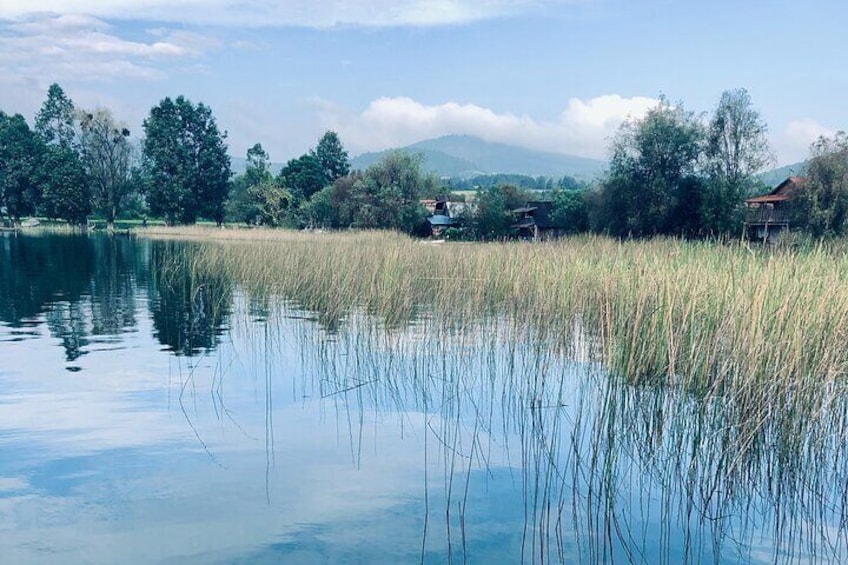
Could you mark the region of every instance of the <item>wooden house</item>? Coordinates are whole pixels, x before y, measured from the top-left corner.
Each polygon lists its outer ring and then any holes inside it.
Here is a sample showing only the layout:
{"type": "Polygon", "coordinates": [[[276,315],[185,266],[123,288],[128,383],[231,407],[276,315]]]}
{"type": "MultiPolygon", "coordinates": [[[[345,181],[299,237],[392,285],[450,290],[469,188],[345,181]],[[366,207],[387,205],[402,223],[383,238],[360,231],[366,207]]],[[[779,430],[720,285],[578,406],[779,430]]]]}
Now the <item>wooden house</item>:
{"type": "Polygon", "coordinates": [[[436,199],[431,199],[421,200],[422,205],[425,207],[428,213],[427,226],[430,236],[435,237],[439,237],[443,234],[444,230],[456,224],[450,213],[449,204],[445,198],[440,197],[436,199]]]}
{"type": "Polygon", "coordinates": [[[792,200],[799,190],[803,188],[804,181],[802,177],[793,176],[788,178],[768,193],[752,197],[745,200],[745,233],[746,237],[768,243],[772,242],[781,234],[787,232],[790,228],[790,218],[789,207],[792,200]]]}
{"type": "Polygon", "coordinates": [[[553,218],[553,201],[530,201],[524,206],[511,211],[516,221],[511,227],[515,230],[519,238],[540,241],[552,239],[565,235],[567,226],[559,225],[553,218]]]}

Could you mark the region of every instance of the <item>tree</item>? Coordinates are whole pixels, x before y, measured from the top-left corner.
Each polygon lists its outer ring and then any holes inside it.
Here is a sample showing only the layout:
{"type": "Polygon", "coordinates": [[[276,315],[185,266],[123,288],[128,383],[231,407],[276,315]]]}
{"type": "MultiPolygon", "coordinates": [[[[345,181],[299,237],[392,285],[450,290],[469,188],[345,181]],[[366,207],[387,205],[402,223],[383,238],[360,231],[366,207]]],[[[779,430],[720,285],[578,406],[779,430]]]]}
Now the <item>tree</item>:
{"type": "Polygon", "coordinates": [[[361,182],[364,190],[373,197],[373,204],[364,206],[359,212],[359,227],[392,229],[411,234],[417,230],[426,217],[426,211],[420,201],[422,195],[435,190],[436,180],[433,175],[425,175],[421,169],[421,156],[393,150],[377,163],[367,169],[361,182]]]}
{"type": "Polygon", "coordinates": [[[472,222],[474,231],[477,238],[487,240],[493,240],[507,237],[512,231],[511,227],[516,221],[511,211],[525,205],[530,198],[529,193],[510,184],[503,184],[496,186],[491,186],[484,191],[478,190],[475,200],[475,208],[472,222]]]}
{"type": "Polygon", "coordinates": [[[58,84],[54,83],[49,86],[47,98],[36,116],[35,125],[35,130],[45,143],[69,147],[73,144],[75,137],[74,105],[58,84]]]}
{"type": "Polygon", "coordinates": [[[82,160],[91,182],[93,208],[106,219],[108,230],[113,232],[114,222],[134,188],[132,181],[133,149],[129,139],[130,133],[125,124],[116,122],[109,109],[99,108],[92,112],[82,111],[78,113],[80,126],[80,145],[82,160]]]}
{"type": "Polygon", "coordinates": [[[333,182],[338,179],[349,174],[350,170],[350,164],[347,151],[344,148],[336,132],[332,131],[327,131],[321,138],[315,151],[315,155],[321,164],[328,184],[333,182]]]}
{"type": "Polygon", "coordinates": [[[699,173],[698,163],[702,152],[704,134],[702,126],[693,114],[684,110],[681,105],[672,106],[664,97],[657,106],[649,111],[642,120],[628,120],[621,126],[612,145],[610,170],[602,185],[600,220],[602,230],[618,236],[644,236],[660,234],[692,235],[700,231],[700,211],[703,180],[699,173]]]}
{"type": "Polygon", "coordinates": [[[285,187],[270,179],[268,179],[250,187],[248,190],[251,200],[257,204],[259,213],[259,220],[264,224],[274,226],[278,226],[283,223],[289,207],[292,202],[292,195],[285,187]]]}
{"type": "Polygon", "coordinates": [[[76,147],[75,115],[73,102],[67,97],[61,87],[54,83],[49,87],[48,96],[36,116],[35,130],[46,147],[42,164],[40,181],[41,187],[41,210],[47,217],[64,219],[70,223],[80,225],[85,223],[88,215],[91,211],[91,193],[90,184],[76,147]]]}
{"type": "Polygon", "coordinates": [[[88,216],[91,212],[91,195],[89,179],[78,154],[69,147],[57,145],[50,145],[46,149],[42,163],[42,168],[40,177],[42,185],[41,208],[42,213],[49,218],[54,218],[62,219],[73,225],[82,226],[86,224],[88,216]]]}
{"type": "Polygon", "coordinates": [[[272,180],[272,175],[270,171],[270,157],[259,142],[247,150],[246,157],[246,165],[245,176],[249,186],[263,183],[272,180]]]}
{"type": "Polygon", "coordinates": [[[821,137],[811,146],[811,157],[807,163],[807,177],[804,188],[796,196],[793,201],[796,219],[814,237],[831,237],[845,235],[848,217],[848,133],[841,131],[831,138],[821,137]]]}
{"type": "Polygon", "coordinates": [[[588,191],[584,190],[571,190],[558,188],[552,191],[551,195],[553,203],[553,210],[551,215],[551,219],[555,225],[565,226],[565,230],[569,233],[579,233],[588,230],[588,191]]]}
{"type": "Polygon", "coordinates": [[[311,196],[326,186],[330,183],[320,159],[311,152],[294,159],[289,160],[278,176],[278,183],[289,188],[294,196],[300,200],[309,200],[311,196]]]}
{"type": "Polygon", "coordinates": [[[19,113],[11,117],[0,110],[0,203],[10,224],[19,223],[21,217],[34,212],[39,202],[40,194],[38,172],[41,166],[40,162],[44,151],[44,146],[19,113]]]}
{"type": "Polygon", "coordinates": [[[749,94],[745,89],[724,91],[707,129],[706,159],[710,182],[704,198],[702,212],[704,227],[712,232],[732,232],[740,225],[740,202],[755,183],[754,175],[763,169],[772,159],[767,137],[768,129],[758,112],[753,108],[749,94]]]}
{"type": "Polygon", "coordinates": [[[180,95],[174,100],[166,98],[153,108],[143,124],[146,135],[143,146],[143,162],[147,177],[146,187],[148,203],[153,214],[162,215],[170,223],[194,223],[199,216],[213,219],[219,224],[223,222],[225,203],[228,195],[230,175],[230,160],[225,142],[226,134],[219,131],[211,109],[200,102],[196,105],[180,95]]]}

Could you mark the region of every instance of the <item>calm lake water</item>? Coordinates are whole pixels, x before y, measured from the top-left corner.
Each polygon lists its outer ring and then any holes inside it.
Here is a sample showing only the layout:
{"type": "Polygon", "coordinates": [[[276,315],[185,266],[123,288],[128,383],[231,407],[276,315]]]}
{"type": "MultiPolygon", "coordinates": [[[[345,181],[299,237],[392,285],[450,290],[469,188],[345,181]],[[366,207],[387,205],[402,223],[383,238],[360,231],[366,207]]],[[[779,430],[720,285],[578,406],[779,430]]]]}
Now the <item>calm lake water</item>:
{"type": "Polygon", "coordinates": [[[449,330],[424,317],[405,326],[388,328],[355,309],[341,320],[300,309],[288,300],[248,297],[236,280],[195,281],[181,263],[195,244],[93,236],[4,236],[0,238],[0,563],[356,563],[839,562],[847,558],[845,429],[824,440],[800,440],[797,454],[775,449],[780,429],[744,436],[744,418],[721,400],[679,398],[673,391],[625,386],[588,360],[593,341],[581,331],[567,349],[506,319],[488,319],[449,330]]]}

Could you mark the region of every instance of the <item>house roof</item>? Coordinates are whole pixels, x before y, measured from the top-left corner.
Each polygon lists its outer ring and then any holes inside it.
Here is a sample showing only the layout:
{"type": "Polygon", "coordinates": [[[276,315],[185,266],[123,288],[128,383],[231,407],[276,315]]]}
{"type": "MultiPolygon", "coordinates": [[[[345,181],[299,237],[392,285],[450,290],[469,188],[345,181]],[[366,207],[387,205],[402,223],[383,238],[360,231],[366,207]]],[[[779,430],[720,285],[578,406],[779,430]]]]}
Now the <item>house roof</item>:
{"type": "Polygon", "coordinates": [[[449,226],[453,224],[453,220],[449,216],[443,215],[433,215],[428,218],[428,222],[433,226],[449,226]]]}
{"type": "Polygon", "coordinates": [[[793,196],[795,191],[801,188],[806,180],[802,177],[792,176],[785,180],[767,194],[759,195],[745,200],[746,203],[751,204],[769,203],[780,202],[790,200],[793,196]]]}

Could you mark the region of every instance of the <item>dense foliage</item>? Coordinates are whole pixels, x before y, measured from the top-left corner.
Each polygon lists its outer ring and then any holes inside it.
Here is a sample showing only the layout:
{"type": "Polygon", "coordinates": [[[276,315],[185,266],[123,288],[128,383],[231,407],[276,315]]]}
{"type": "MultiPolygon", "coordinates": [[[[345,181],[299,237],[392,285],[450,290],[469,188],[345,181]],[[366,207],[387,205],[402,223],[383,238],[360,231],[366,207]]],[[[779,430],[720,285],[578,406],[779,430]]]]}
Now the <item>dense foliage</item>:
{"type": "Polygon", "coordinates": [[[848,227],[848,134],[839,131],[833,138],[821,137],[812,147],[812,157],[807,164],[807,177],[804,187],[795,198],[795,219],[797,225],[806,226],[806,230],[815,237],[836,236],[844,236],[848,227]]]}
{"type": "Polygon", "coordinates": [[[219,131],[211,109],[202,103],[194,104],[182,95],[173,100],[166,98],[153,108],[143,125],[145,133],[143,148],[143,162],[147,179],[145,189],[151,213],[162,216],[170,223],[194,223],[200,216],[213,219],[220,224],[224,219],[224,206],[228,195],[231,172],[230,161],[224,141],[226,134],[219,131]]]}
{"type": "Polygon", "coordinates": [[[629,120],[623,124],[612,144],[610,170],[597,197],[595,228],[613,235],[638,237],[665,234],[691,237],[739,233],[742,221],[741,206],[744,196],[757,188],[754,175],[771,159],[766,138],[767,128],[751,105],[750,97],[743,89],[724,93],[708,125],[704,125],[700,117],[684,109],[682,104],[672,104],[664,98],[640,120],[629,120]]]}

